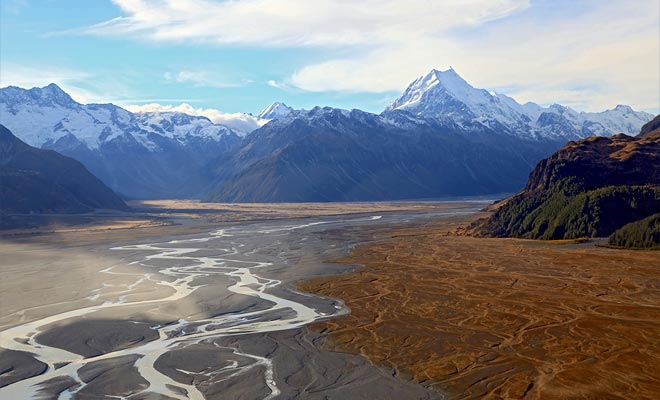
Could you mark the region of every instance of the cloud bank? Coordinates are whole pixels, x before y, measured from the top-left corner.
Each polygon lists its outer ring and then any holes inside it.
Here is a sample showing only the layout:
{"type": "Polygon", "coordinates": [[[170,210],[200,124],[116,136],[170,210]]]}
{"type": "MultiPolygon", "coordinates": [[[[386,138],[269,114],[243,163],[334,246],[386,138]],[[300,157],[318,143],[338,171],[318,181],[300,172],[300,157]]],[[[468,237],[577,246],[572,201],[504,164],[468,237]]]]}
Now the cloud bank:
{"type": "Polygon", "coordinates": [[[206,117],[216,124],[220,124],[242,132],[248,133],[264,125],[268,120],[259,118],[249,114],[239,113],[226,113],[216,109],[206,108],[195,108],[188,104],[184,103],[177,105],[166,105],[155,103],[140,105],[129,105],[122,107],[134,113],[161,112],[179,112],[191,115],[202,116],[206,117]]]}
{"type": "Polygon", "coordinates": [[[529,0],[446,0],[442,1],[416,0],[401,1],[395,0],[363,0],[358,2],[350,0],[252,0],[230,1],[188,0],[112,0],[126,15],[85,28],[86,33],[105,35],[129,35],[134,38],[164,42],[200,42],[220,44],[245,44],[263,46],[337,46],[397,42],[436,34],[455,28],[477,25],[506,16],[529,6],[529,0]]]}
{"type": "Polygon", "coordinates": [[[246,80],[238,81],[227,81],[216,75],[207,71],[200,71],[182,70],[177,72],[166,72],[163,76],[166,81],[181,83],[187,83],[199,87],[230,88],[243,86],[251,82],[246,80]]]}
{"type": "Polygon", "coordinates": [[[411,0],[403,2],[398,0],[260,0],[225,1],[195,0],[113,0],[124,15],[81,29],[84,34],[120,37],[169,44],[297,48],[301,47],[318,49],[324,57],[319,61],[299,66],[288,76],[271,82],[314,92],[381,92],[400,91],[416,77],[433,68],[445,69],[451,65],[474,85],[508,93],[520,101],[563,102],[580,109],[593,110],[610,107],[618,103],[627,103],[642,109],[659,109],[660,5],[657,0],[612,1],[586,0],[582,2],[510,0],[411,0]]]}

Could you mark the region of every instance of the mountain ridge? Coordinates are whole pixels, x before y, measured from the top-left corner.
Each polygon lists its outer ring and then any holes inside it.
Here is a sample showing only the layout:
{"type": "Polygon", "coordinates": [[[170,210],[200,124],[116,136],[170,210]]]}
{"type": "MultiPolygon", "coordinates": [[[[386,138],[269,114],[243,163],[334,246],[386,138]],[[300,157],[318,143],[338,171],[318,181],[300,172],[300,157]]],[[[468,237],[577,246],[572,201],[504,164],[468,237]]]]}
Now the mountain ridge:
{"type": "Polygon", "coordinates": [[[203,200],[224,202],[365,201],[383,199],[413,199],[509,192],[522,183],[537,159],[553,151],[560,144],[554,141],[524,140],[491,132],[476,132],[466,135],[451,125],[447,126],[431,121],[416,122],[409,114],[397,112],[379,115],[357,110],[347,110],[317,107],[311,110],[297,110],[285,118],[273,121],[246,137],[240,150],[230,155],[223,170],[218,172],[215,187],[203,200]],[[414,125],[415,129],[407,129],[406,121],[414,125]]]}

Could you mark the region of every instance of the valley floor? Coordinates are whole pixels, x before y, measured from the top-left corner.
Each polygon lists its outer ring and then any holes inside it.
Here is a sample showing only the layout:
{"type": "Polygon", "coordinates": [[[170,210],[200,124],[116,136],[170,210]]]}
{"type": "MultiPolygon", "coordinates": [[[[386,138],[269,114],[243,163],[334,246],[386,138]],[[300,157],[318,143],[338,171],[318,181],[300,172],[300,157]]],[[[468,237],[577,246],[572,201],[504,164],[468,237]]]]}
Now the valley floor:
{"type": "Polygon", "coordinates": [[[419,202],[320,204],[204,204],[188,201],[133,202],[134,213],[51,217],[49,225],[0,231],[0,397],[26,393],[81,398],[105,395],[156,398],[340,399],[377,398],[653,398],[660,390],[660,252],[612,250],[584,243],[471,238],[451,233],[483,214],[478,212],[487,202],[419,202]]]}
{"type": "Polygon", "coordinates": [[[598,247],[592,243],[543,242],[509,239],[490,239],[456,236],[450,233],[458,225],[465,224],[474,219],[473,215],[440,220],[430,225],[396,229],[389,233],[390,239],[359,246],[347,257],[336,262],[364,265],[353,273],[311,280],[300,285],[301,290],[342,299],[352,311],[350,315],[314,324],[311,328],[329,337],[332,349],[366,356],[377,365],[393,368],[401,377],[432,386],[453,398],[606,399],[653,399],[660,391],[660,252],[615,250],[598,247]]]}
{"type": "Polygon", "coordinates": [[[448,202],[264,205],[212,205],[186,201],[133,203],[134,213],[100,213],[72,216],[19,216],[13,221],[28,220],[39,226],[0,231],[0,395],[1,399],[127,397],[145,399],[323,399],[400,398],[431,399],[440,397],[436,391],[394,378],[390,369],[375,367],[360,356],[323,350],[323,337],[305,327],[311,322],[339,316],[348,311],[340,300],[309,295],[294,290],[293,281],[352,271],[354,265],[327,264],[323,261],[347,255],[354,245],[375,239],[379,231],[394,225],[475,212],[484,202],[448,202]]]}

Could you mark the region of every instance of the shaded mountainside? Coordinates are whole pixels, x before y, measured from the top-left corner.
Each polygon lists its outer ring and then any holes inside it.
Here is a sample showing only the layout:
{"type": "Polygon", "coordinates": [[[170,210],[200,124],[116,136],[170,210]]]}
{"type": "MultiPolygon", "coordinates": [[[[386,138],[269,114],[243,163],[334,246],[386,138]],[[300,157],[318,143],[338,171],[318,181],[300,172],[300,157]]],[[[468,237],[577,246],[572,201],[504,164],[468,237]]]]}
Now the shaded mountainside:
{"type": "Polygon", "coordinates": [[[35,147],[53,150],[79,161],[108,186],[129,198],[182,198],[198,197],[205,192],[212,178],[206,174],[208,162],[238,146],[241,141],[241,133],[224,126],[215,124],[207,118],[176,112],[162,112],[132,113],[113,104],[79,104],[55,84],[40,88],[24,89],[12,86],[0,89],[0,122],[26,143],[35,147]]]}
{"type": "Polygon", "coordinates": [[[504,202],[488,220],[481,221],[472,227],[478,235],[505,237],[518,237],[538,239],[554,239],[603,236],[608,236],[624,225],[660,212],[660,131],[647,131],[636,137],[617,135],[610,138],[592,137],[576,142],[570,142],[549,158],[540,162],[530,175],[527,184],[521,192],[504,202]]]}
{"type": "Polygon", "coordinates": [[[4,126],[0,124],[0,213],[80,213],[100,209],[128,210],[127,206],[116,194],[93,175],[79,162],[50,150],[37,149],[28,145],[17,138],[4,126]]]}
{"type": "Polygon", "coordinates": [[[455,127],[429,123],[415,123],[415,129],[408,129],[401,123],[410,117],[404,112],[394,112],[384,117],[356,110],[351,111],[328,108],[316,108],[279,121],[274,121],[247,136],[240,151],[220,163],[225,167],[217,171],[218,178],[217,187],[205,200],[223,202],[357,201],[392,199],[434,198],[448,196],[511,192],[524,183],[527,173],[538,160],[554,151],[560,144],[555,141],[526,140],[485,130],[467,135],[455,127]]]}
{"type": "Polygon", "coordinates": [[[639,137],[650,137],[656,134],[660,133],[660,115],[658,115],[652,120],[645,124],[641,129],[640,135],[637,136],[639,137]]]}

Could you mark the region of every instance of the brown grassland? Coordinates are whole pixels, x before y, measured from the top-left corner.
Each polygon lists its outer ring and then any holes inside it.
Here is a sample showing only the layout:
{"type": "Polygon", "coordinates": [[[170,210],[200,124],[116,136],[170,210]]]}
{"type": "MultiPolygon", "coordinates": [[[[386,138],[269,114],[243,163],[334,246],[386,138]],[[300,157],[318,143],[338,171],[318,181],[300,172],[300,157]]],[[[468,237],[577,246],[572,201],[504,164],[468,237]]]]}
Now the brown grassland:
{"type": "Polygon", "coordinates": [[[430,385],[453,398],[599,399],[612,398],[657,399],[660,392],[660,252],[616,250],[596,246],[592,243],[559,243],[524,240],[478,238],[448,234],[459,223],[469,223],[464,217],[442,221],[430,226],[400,229],[392,232],[389,239],[356,247],[348,258],[335,261],[363,265],[356,272],[300,283],[301,290],[344,300],[353,312],[349,315],[315,324],[312,328],[325,333],[333,349],[362,354],[376,364],[393,368],[401,377],[430,385]]]}

